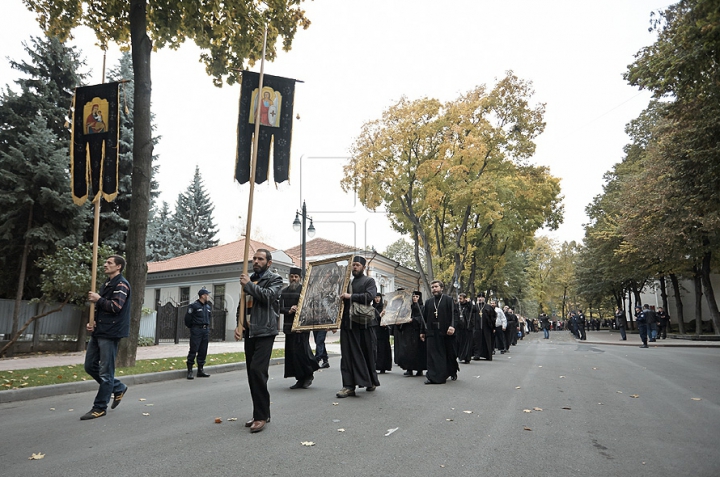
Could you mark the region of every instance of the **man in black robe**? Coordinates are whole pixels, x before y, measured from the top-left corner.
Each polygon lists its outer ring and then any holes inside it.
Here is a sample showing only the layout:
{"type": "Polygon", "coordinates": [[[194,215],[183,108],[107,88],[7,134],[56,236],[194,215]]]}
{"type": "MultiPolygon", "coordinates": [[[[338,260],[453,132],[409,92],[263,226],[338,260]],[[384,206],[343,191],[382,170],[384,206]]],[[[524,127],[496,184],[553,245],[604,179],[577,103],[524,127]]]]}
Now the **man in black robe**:
{"type": "Polygon", "coordinates": [[[353,277],[350,288],[352,293],[346,292],[341,295],[344,302],[341,324],[341,363],[340,367],[343,387],[336,395],[339,399],[354,395],[356,386],[365,387],[368,392],[375,391],[376,387],[380,384],[377,376],[375,360],[377,346],[374,323],[363,325],[352,321],[349,313],[352,301],[370,306],[377,292],[376,284],[373,278],[364,275],[366,259],[360,256],[355,256],[352,260],[351,268],[353,277]]]}
{"type": "Polygon", "coordinates": [[[423,376],[423,370],[427,369],[426,343],[419,338],[425,329],[423,317],[422,295],[420,291],[413,291],[412,295],[411,312],[412,322],[400,324],[394,326],[395,361],[397,365],[406,370],[403,376],[413,376],[413,371],[416,370],[416,376],[423,376]]]}
{"type": "Polygon", "coordinates": [[[493,353],[493,335],[495,323],[497,317],[494,308],[485,302],[485,297],[483,293],[477,296],[479,311],[473,334],[475,346],[475,355],[473,359],[478,360],[481,358],[491,361],[493,353]]]}
{"type": "Polygon", "coordinates": [[[453,380],[457,380],[457,373],[459,369],[454,348],[454,336],[456,320],[455,313],[455,308],[452,298],[443,293],[444,286],[441,281],[436,280],[431,283],[431,290],[433,297],[426,301],[424,307],[424,318],[427,328],[421,338],[425,340],[427,345],[427,378],[424,384],[444,384],[449,376],[453,380]]]}
{"type": "Polygon", "coordinates": [[[511,345],[514,345],[517,339],[517,335],[519,323],[519,318],[515,315],[513,310],[509,307],[505,305],[504,310],[507,321],[507,326],[505,330],[505,351],[509,353],[511,345]]]}
{"type": "Polygon", "coordinates": [[[378,324],[375,329],[377,341],[376,370],[383,374],[387,371],[390,371],[392,367],[392,350],[390,342],[390,326],[381,326],[381,320],[384,313],[384,307],[383,296],[381,293],[377,293],[372,305],[375,310],[375,318],[378,324]]]}
{"type": "Polygon", "coordinates": [[[281,291],[280,300],[280,311],[283,315],[283,332],[285,336],[285,359],[284,378],[294,377],[297,382],[289,389],[308,388],[314,379],[314,371],[319,370],[319,365],[314,356],[309,343],[309,331],[292,333],[292,328],[302,287],[300,281],[302,272],[300,268],[292,267],[288,274],[289,285],[281,291]]]}
{"type": "Polygon", "coordinates": [[[468,299],[466,293],[459,293],[458,300],[457,327],[455,333],[455,344],[457,357],[462,362],[469,363],[473,354],[473,333],[474,323],[477,313],[477,309],[474,302],[468,299]]]}

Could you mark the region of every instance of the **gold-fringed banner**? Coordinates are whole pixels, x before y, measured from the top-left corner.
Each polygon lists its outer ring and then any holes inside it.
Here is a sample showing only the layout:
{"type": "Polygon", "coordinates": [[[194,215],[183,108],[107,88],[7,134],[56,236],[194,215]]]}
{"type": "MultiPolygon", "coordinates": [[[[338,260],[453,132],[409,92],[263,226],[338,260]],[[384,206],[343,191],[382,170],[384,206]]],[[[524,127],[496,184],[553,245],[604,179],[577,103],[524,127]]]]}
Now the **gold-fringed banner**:
{"type": "Polygon", "coordinates": [[[97,85],[77,88],[75,92],[70,153],[71,159],[71,185],[73,201],[78,205],[82,205],[92,193],[92,201],[101,193],[103,198],[110,203],[118,195],[119,174],[119,82],[114,82],[97,85]]]}
{"type": "Polygon", "coordinates": [[[270,178],[269,161],[271,148],[273,152],[273,177],[276,184],[288,180],[290,165],[295,79],[285,78],[263,74],[263,89],[259,92],[259,74],[243,70],[239,111],[235,179],[242,184],[249,182],[253,138],[255,130],[255,118],[259,107],[260,111],[260,121],[255,182],[262,183],[270,178]]]}

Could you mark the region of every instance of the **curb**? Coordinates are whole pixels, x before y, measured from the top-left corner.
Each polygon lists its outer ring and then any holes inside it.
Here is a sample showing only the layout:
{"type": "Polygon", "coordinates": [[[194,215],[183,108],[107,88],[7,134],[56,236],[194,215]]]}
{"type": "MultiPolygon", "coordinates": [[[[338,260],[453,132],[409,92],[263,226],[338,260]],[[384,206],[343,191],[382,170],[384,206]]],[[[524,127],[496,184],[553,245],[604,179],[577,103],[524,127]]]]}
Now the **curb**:
{"type": "MultiPolygon", "coordinates": [[[[86,381],[40,386],[22,389],[0,391],[0,403],[7,403],[30,400],[60,395],[97,391],[98,384],[93,380],[86,381]]],[[[186,379],[187,373],[186,369],[175,370],[126,376],[122,376],[122,382],[128,386],[173,380],[186,379]]],[[[208,371],[217,374],[246,369],[246,362],[239,362],[205,367],[208,371]]],[[[270,365],[284,364],[285,358],[274,358],[270,359],[270,365]]]]}
{"type": "MultiPolygon", "coordinates": [[[[712,348],[720,348],[720,343],[716,342],[711,342],[698,344],[698,341],[692,341],[693,344],[673,341],[673,344],[667,343],[658,344],[658,342],[648,343],[648,348],[705,348],[703,349],[712,348]]],[[[575,342],[579,344],[605,345],[616,346],[641,346],[642,342],[629,341],[625,342],[620,340],[616,343],[615,342],[595,341],[587,340],[583,341],[575,338],[575,342]]]]}

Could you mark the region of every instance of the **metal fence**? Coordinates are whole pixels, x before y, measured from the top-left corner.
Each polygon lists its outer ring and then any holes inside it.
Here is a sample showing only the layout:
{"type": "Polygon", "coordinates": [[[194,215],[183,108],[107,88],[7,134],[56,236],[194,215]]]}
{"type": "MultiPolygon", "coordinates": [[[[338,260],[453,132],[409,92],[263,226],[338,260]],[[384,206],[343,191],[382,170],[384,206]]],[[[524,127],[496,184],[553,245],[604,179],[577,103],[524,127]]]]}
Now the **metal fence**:
{"type": "MultiPolygon", "coordinates": [[[[20,340],[31,340],[35,334],[42,335],[62,335],[77,336],[83,315],[84,308],[73,305],[65,305],[62,310],[37,320],[30,325],[21,336],[20,340]]],[[[58,307],[60,303],[33,303],[23,300],[21,304],[18,317],[18,328],[22,327],[29,318],[58,307]]],[[[9,339],[12,329],[12,319],[16,300],[0,299],[0,333],[5,339],[9,339]]]]}

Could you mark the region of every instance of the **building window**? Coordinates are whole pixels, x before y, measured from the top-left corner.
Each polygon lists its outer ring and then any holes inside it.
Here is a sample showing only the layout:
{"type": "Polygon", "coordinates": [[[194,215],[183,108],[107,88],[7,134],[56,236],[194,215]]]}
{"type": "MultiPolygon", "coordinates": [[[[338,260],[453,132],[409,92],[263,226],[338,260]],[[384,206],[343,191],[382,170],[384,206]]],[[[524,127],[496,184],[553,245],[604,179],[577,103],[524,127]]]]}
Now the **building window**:
{"type": "Polygon", "coordinates": [[[178,304],[189,304],[190,294],[190,288],[188,287],[180,287],[180,303],[178,304]]]}
{"type": "Polygon", "coordinates": [[[225,310],[225,283],[220,285],[214,285],[213,290],[213,301],[214,305],[213,308],[219,310],[225,310]]]}

